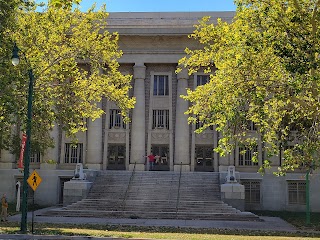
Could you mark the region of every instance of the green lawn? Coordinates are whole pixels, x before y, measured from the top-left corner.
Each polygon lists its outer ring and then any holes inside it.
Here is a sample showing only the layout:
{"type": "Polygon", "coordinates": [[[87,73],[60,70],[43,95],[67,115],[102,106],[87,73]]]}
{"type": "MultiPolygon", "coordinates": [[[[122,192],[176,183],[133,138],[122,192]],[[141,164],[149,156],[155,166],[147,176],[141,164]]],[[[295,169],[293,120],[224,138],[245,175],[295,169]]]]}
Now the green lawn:
{"type": "MultiPolygon", "coordinates": [[[[182,228],[160,227],[147,227],[125,226],[97,225],[90,225],[54,224],[40,224],[36,223],[34,226],[34,234],[41,235],[62,235],[75,236],[73,235],[104,237],[140,238],[151,239],[165,239],[188,240],[230,240],[234,239],[245,240],[285,240],[320,239],[320,234],[316,235],[311,233],[291,233],[279,232],[257,231],[235,230],[204,229],[182,228]]],[[[20,223],[0,223],[0,233],[14,234],[19,233],[20,223]]],[[[31,224],[27,225],[30,229],[31,224]]]]}

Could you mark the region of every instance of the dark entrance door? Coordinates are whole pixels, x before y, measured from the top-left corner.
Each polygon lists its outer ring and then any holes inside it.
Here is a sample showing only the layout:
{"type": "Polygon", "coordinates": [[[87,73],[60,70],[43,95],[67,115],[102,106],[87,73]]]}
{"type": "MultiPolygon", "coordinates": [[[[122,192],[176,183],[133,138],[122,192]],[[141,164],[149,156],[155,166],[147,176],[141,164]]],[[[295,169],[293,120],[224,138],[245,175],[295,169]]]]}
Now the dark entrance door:
{"type": "Polygon", "coordinates": [[[72,178],[68,177],[63,178],[65,177],[60,177],[60,189],[59,200],[59,204],[63,204],[63,195],[64,187],[64,183],[70,181],[71,179],[72,178]]]}
{"type": "Polygon", "coordinates": [[[210,146],[196,146],[195,151],[195,171],[199,171],[206,172],[214,171],[213,162],[213,148],[210,146]]]}
{"type": "Polygon", "coordinates": [[[167,145],[152,145],[152,152],[155,157],[156,155],[156,161],[154,166],[154,170],[157,171],[168,171],[170,170],[169,159],[169,146],[167,145]]]}
{"type": "Polygon", "coordinates": [[[107,169],[110,170],[125,170],[125,155],[126,149],[125,145],[116,145],[110,144],[108,147],[108,162],[107,169]]]}

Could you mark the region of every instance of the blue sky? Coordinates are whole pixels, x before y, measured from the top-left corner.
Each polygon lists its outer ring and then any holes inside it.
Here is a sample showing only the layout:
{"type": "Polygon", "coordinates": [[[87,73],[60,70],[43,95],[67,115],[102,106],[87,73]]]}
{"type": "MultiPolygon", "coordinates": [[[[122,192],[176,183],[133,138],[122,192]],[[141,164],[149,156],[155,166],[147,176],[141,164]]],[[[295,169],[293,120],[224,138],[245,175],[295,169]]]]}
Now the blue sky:
{"type": "Polygon", "coordinates": [[[82,0],[81,6],[81,10],[84,11],[89,7],[95,2],[97,3],[97,7],[99,7],[103,4],[106,4],[107,12],[175,12],[208,11],[235,11],[235,6],[232,0],[95,0],[82,0]]]}

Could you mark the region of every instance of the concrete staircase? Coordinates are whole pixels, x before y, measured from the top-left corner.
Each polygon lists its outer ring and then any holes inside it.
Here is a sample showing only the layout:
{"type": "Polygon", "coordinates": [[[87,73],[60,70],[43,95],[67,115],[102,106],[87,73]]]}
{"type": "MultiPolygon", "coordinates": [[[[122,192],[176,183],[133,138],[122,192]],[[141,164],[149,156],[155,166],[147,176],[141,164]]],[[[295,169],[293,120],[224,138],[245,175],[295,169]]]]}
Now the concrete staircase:
{"type": "Polygon", "coordinates": [[[101,173],[96,179],[91,189],[87,198],[63,208],[60,210],[51,210],[41,215],[49,216],[88,217],[115,218],[137,218],[160,219],[197,219],[226,220],[261,221],[256,215],[248,212],[242,212],[226,204],[220,200],[219,173],[191,172],[183,172],[180,177],[180,172],[163,171],[159,172],[155,171],[144,172],[114,171],[106,171],[101,173]]]}

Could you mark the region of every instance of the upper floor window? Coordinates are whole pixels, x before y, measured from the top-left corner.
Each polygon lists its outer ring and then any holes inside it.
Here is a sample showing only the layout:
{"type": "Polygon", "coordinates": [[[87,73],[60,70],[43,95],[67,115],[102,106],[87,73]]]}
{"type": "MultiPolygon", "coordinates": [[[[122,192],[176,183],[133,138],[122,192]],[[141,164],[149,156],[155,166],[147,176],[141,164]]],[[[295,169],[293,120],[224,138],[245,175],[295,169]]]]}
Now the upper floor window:
{"type": "Polygon", "coordinates": [[[161,129],[166,128],[164,129],[169,129],[169,110],[153,110],[153,116],[152,129],[157,129],[155,128],[161,129]]]}
{"type": "Polygon", "coordinates": [[[116,129],[121,128],[125,129],[125,122],[124,124],[123,119],[121,114],[121,110],[117,109],[110,109],[110,116],[109,129],[116,128],[116,129]]]}
{"type": "Polygon", "coordinates": [[[169,77],[166,75],[154,75],[154,79],[153,94],[155,96],[168,96],[169,94],[169,77]]]}
{"type": "Polygon", "coordinates": [[[239,147],[239,166],[257,166],[258,164],[258,162],[253,162],[252,159],[253,157],[255,152],[257,152],[257,147],[255,147],[252,149],[251,149],[247,147],[239,147]]]}
{"type": "Polygon", "coordinates": [[[254,122],[250,120],[248,120],[247,123],[247,129],[251,131],[256,131],[257,129],[257,128],[254,122]]]}
{"type": "Polygon", "coordinates": [[[41,156],[40,152],[35,152],[37,153],[31,153],[30,156],[30,163],[40,163],[40,160],[41,156]]]}
{"type": "MultiPolygon", "coordinates": [[[[203,127],[204,123],[198,120],[197,119],[196,125],[196,129],[198,129],[202,127],[203,127]]],[[[208,129],[213,130],[214,130],[214,126],[212,124],[211,127],[210,125],[208,129]]]]}
{"type": "Polygon", "coordinates": [[[66,143],[65,146],[65,156],[64,163],[82,163],[83,159],[83,144],[81,143],[74,144],[72,143],[66,143]]]}
{"type": "Polygon", "coordinates": [[[197,84],[196,86],[204,85],[209,82],[209,75],[197,75],[197,84]]]}

